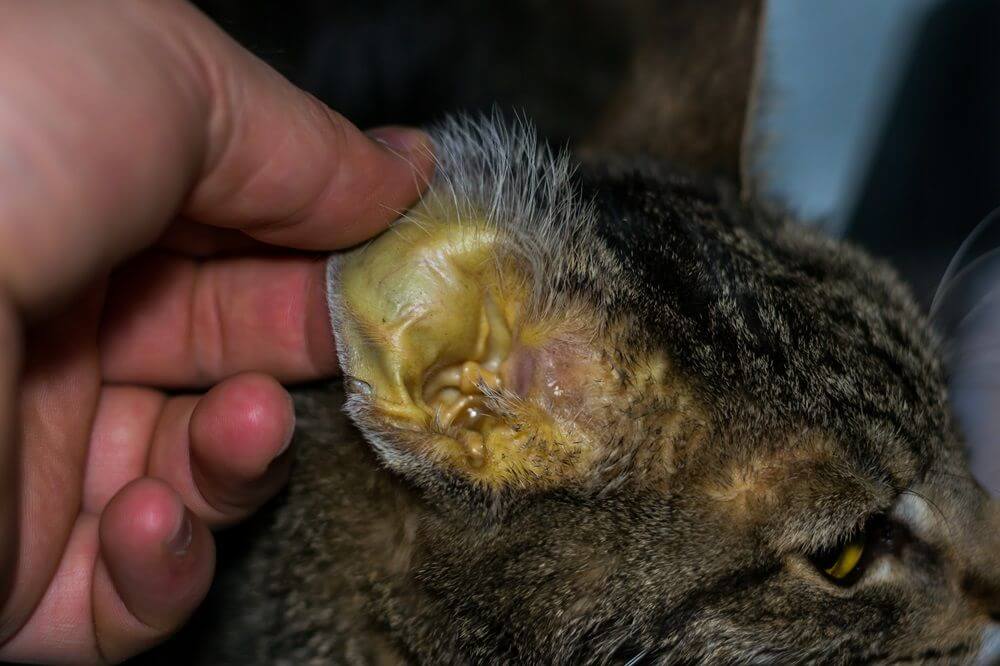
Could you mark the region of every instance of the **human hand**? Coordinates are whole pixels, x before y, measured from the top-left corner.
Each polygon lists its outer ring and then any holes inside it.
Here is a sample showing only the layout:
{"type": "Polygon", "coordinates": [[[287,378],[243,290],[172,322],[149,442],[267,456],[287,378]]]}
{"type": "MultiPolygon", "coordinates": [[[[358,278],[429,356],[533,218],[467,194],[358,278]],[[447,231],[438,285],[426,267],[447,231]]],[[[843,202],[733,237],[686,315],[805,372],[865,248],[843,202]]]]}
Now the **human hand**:
{"type": "Polygon", "coordinates": [[[81,663],[115,662],[146,649],[177,629],[205,595],[213,572],[214,548],[209,528],[239,521],[266,500],[285,481],[294,416],[289,396],[278,384],[332,374],[336,361],[326,315],[322,260],[308,253],[352,245],[376,233],[416,198],[432,172],[432,158],[422,133],[390,127],[377,133],[388,147],[373,141],[240,48],[193,8],[178,0],[37,0],[0,3],[0,350],[0,605],[0,660],[81,663]]]}

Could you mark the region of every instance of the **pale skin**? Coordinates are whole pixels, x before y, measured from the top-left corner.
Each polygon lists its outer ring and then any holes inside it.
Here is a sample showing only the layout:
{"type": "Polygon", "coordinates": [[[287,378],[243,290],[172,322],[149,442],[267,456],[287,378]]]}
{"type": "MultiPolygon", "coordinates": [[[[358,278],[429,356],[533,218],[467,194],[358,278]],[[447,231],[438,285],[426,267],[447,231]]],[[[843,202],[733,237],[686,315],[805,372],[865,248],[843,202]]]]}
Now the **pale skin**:
{"type": "Polygon", "coordinates": [[[322,251],[352,246],[378,232],[416,199],[434,170],[426,136],[412,129],[383,128],[366,135],[254,58],[182,0],[0,0],[0,415],[0,661],[114,663],[149,648],[179,628],[206,594],[214,569],[213,529],[242,520],[270,497],[287,478],[295,416],[284,384],[335,374],[336,358],[325,312],[322,251]]]}

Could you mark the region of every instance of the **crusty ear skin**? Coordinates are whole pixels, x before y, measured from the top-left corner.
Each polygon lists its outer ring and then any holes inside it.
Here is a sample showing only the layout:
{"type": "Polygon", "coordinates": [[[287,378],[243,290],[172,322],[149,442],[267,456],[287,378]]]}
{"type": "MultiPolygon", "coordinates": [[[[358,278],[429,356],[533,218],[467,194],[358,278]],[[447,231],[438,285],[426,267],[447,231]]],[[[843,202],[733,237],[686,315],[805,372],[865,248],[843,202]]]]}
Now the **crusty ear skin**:
{"type": "Polygon", "coordinates": [[[348,395],[347,410],[388,466],[420,483],[458,480],[488,490],[547,489],[569,485],[603,488],[642,473],[645,483],[660,483],[676,467],[675,449],[700,427],[699,407],[661,348],[652,347],[630,314],[613,314],[606,304],[620,301],[631,287],[620,263],[595,234],[595,209],[581,198],[568,159],[537,142],[532,129],[461,117],[450,120],[434,132],[439,171],[424,198],[397,223],[368,244],[330,258],[328,282],[330,312],[348,395]]]}
{"type": "Polygon", "coordinates": [[[344,374],[348,377],[349,410],[389,464],[404,471],[415,466],[424,474],[435,468],[489,487],[541,487],[577,474],[589,463],[590,437],[569,412],[584,407],[576,401],[600,402],[602,398],[593,392],[584,398],[571,387],[591,382],[603,369],[597,357],[560,322],[531,321],[525,314],[529,278],[515,260],[504,256],[497,243],[496,230],[484,222],[445,220],[430,214],[426,201],[404,220],[368,245],[330,260],[330,307],[344,374]]]}
{"type": "Polygon", "coordinates": [[[705,426],[696,403],[663,354],[636,356],[615,353],[623,347],[613,327],[602,326],[595,308],[584,304],[549,310],[528,307],[533,281],[530,267],[506,250],[497,230],[484,222],[451,220],[425,201],[393,228],[364,247],[333,257],[329,263],[330,309],[348,395],[347,410],[389,467],[422,484],[445,477],[465,481],[488,491],[542,490],[571,485],[597,491],[628,480],[664,487],[676,467],[679,449],[688,446],[705,426]]]}

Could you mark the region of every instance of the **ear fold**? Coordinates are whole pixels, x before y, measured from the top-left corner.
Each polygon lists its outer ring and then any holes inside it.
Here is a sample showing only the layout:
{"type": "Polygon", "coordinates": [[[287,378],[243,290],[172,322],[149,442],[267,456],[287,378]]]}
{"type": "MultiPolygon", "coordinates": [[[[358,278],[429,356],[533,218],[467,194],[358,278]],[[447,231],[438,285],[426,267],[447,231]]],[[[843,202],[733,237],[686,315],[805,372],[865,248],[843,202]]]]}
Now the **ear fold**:
{"type": "Polygon", "coordinates": [[[597,130],[582,147],[582,153],[644,154],[708,172],[722,174],[736,180],[744,176],[743,156],[752,140],[752,123],[762,59],[760,44],[764,15],[764,0],[675,0],[630,3],[632,27],[637,42],[628,75],[597,130]]]}
{"type": "Polygon", "coordinates": [[[530,306],[526,267],[507,259],[488,225],[443,223],[417,209],[409,219],[363,248],[330,259],[330,307],[348,395],[347,410],[389,467],[425,488],[458,482],[491,491],[534,491],[570,487],[598,490],[631,482],[664,487],[675,470],[677,458],[704,430],[704,418],[693,394],[661,354],[623,351],[630,346],[598,322],[600,314],[583,303],[548,311],[530,306]]]}
{"type": "Polygon", "coordinates": [[[569,388],[587,381],[587,373],[599,371],[583,340],[568,341],[575,334],[558,323],[528,314],[529,287],[524,269],[497,247],[497,227],[465,218],[459,223],[441,208],[430,214],[427,200],[404,221],[363,248],[331,259],[329,279],[332,320],[349,395],[348,410],[390,467],[419,481],[442,473],[494,489],[516,487],[543,488],[580,474],[588,463],[588,436],[568,414],[584,405],[568,405],[576,393],[569,388]]]}
{"type": "Polygon", "coordinates": [[[420,203],[388,231],[368,244],[329,260],[328,291],[332,323],[349,398],[347,409],[389,466],[421,484],[434,479],[462,480],[493,490],[542,489],[595,484],[594,480],[612,475],[621,484],[641,468],[649,484],[670,474],[678,451],[704,420],[689,388],[660,349],[639,342],[647,337],[627,314],[607,305],[628,297],[631,287],[620,263],[595,234],[596,211],[581,198],[569,162],[541,148],[528,128],[509,130],[491,121],[457,120],[436,131],[438,174],[420,203]]]}
{"type": "Polygon", "coordinates": [[[531,269],[507,251],[494,226],[465,218],[459,223],[440,210],[429,215],[426,200],[400,223],[365,247],[331,258],[328,278],[332,320],[348,395],[347,410],[388,466],[423,486],[455,480],[492,491],[539,490],[570,486],[592,486],[608,475],[623,478],[639,467],[650,477],[665,477],[674,464],[671,452],[690,437],[697,411],[672,378],[670,364],[659,355],[625,354],[594,308],[577,302],[546,309],[532,304],[531,269]]]}

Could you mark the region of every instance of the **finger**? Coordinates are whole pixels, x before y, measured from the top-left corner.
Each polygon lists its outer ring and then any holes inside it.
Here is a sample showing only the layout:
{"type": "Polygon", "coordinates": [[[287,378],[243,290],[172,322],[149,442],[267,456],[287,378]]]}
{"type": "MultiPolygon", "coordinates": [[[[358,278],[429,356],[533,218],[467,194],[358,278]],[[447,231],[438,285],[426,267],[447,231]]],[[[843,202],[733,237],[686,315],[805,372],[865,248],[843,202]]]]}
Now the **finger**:
{"type": "MultiPolygon", "coordinates": [[[[14,482],[0,491],[17,493],[13,500],[19,515],[17,533],[0,536],[6,547],[18,549],[14,559],[14,584],[0,613],[0,645],[20,627],[50,584],[70,536],[79,510],[86,458],[85,444],[98,403],[100,386],[96,348],[97,326],[102,300],[100,290],[91,290],[69,310],[50,322],[50,326],[31,330],[26,334],[25,371],[17,377],[17,410],[9,422],[16,426],[17,447],[14,457],[14,482]]],[[[0,358],[9,358],[1,351],[0,358]]]]}
{"type": "Polygon", "coordinates": [[[289,451],[295,426],[295,414],[291,396],[273,379],[265,375],[245,374],[219,385],[205,395],[195,407],[189,428],[191,448],[191,471],[201,495],[215,508],[231,517],[240,517],[243,513],[255,509],[272,496],[287,481],[290,459],[289,451]]]}
{"type": "Polygon", "coordinates": [[[206,594],[214,566],[214,544],[205,527],[191,517],[172,490],[160,481],[139,478],[121,490],[108,505],[104,515],[81,514],[75,522],[54,575],[24,626],[0,648],[0,661],[39,663],[89,663],[116,662],[150,647],[179,626],[206,594]]]}
{"type": "Polygon", "coordinates": [[[290,459],[286,452],[294,426],[294,414],[288,394],[272,379],[262,375],[244,374],[222,382],[202,397],[182,396],[170,399],[164,407],[150,451],[148,474],[164,480],[179,492],[185,503],[210,526],[217,527],[231,524],[247,516],[273,495],[287,481],[290,459]]]}
{"type": "MultiPolygon", "coordinates": [[[[434,166],[431,142],[422,131],[398,127],[379,128],[365,135],[343,117],[313,98],[302,98],[300,91],[287,87],[290,98],[281,102],[279,89],[260,94],[265,103],[272,102],[274,109],[229,115],[233,126],[223,132],[229,139],[219,139],[231,156],[209,168],[197,185],[185,210],[189,217],[214,225],[239,229],[260,240],[287,247],[314,250],[328,250],[352,246],[382,231],[415,201],[428,184],[434,166]],[[262,139],[264,133],[283,135],[283,144],[276,146],[273,139],[262,139]],[[298,109],[300,118],[287,118],[298,109]]],[[[246,109],[244,99],[214,101],[231,109],[246,109]]],[[[270,69],[260,82],[262,88],[270,88],[264,78],[272,78],[270,69]]]]}
{"type": "Polygon", "coordinates": [[[20,462],[17,455],[15,418],[18,392],[17,382],[20,377],[23,349],[22,334],[13,308],[0,293],[0,349],[7,350],[0,358],[0,609],[2,609],[12,588],[17,554],[17,500],[20,486],[16,482],[16,471],[20,462]]]}
{"type": "Polygon", "coordinates": [[[109,501],[128,483],[146,474],[148,453],[155,430],[167,398],[163,393],[148,388],[132,386],[104,386],[101,391],[88,445],[83,487],[82,512],[96,516],[100,515],[109,501]]]}
{"type": "Polygon", "coordinates": [[[95,560],[98,549],[98,520],[96,516],[84,515],[77,518],[59,555],[58,565],[36,603],[29,608],[30,614],[14,635],[0,645],[0,663],[99,663],[101,659],[97,649],[92,618],[92,586],[95,560]]]}
{"type": "Polygon", "coordinates": [[[108,381],[174,387],[205,386],[242,371],[261,371],[288,383],[331,375],[338,365],[326,306],[324,262],[316,258],[301,256],[238,258],[201,262],[169,254],[146,253],[112,276],[100,341],[102,372],[108,381]]]}
{"type": "Polygon", "coordinates": [[[377,143],[315,99],[302,92],[235,43],[192,6],[179,0],[135,3],[129,0],[84,0],[72,3],[6,3],[0,6],[0,75],[6,91],[0,103],[0,138],[5,159],[0,162],[0,283],[18,307],[35,313],[52,307],[78,285],[155,240],[180,208],[190,217],[224,227],[244,229],[261,240],[307,249],[330,249],[354,244],[383,227],[414,200],[431,175],[433,160],[424,134],[410,130],[385,130],[377,143]],[[42,25],[47,39],[36,38],[42,25]]]}
{"type": "Polygon", "coordinates": [[[206,596],[214,569],[214,543],[206,527],[188,511],[178,496],[166,483],[144,477],[133,482],[120,491],[105,508],[100,520],[100,556],[94,569],[93,590],[93,617],[100,651],[108,661],[116,662],[149,648],[178,629],[206,596]]]}

